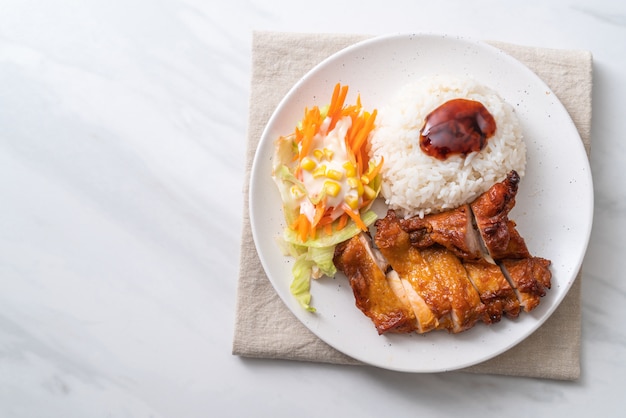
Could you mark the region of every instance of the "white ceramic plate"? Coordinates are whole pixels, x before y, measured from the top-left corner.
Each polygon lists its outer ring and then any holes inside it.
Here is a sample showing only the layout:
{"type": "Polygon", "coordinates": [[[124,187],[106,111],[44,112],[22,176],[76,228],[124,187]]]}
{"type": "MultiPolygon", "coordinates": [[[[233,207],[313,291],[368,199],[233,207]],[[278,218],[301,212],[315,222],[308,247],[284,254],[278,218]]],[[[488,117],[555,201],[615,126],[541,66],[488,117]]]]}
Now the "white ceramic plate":
{"type": "Polygon", "coordinates": [[[336,349],[360,361],[386,369],[410,372],[434,372],[454,370],[483,362],[511,348],[529,336],[548,319],[568,292],[582,263],[591,230],[593,206],[593,189],[589,163],[579,135],[568,113],[547,85],[525,66],[500,50],[483,43],[465,39],[433,35],[407,35],[400,34],[375,38],[354,45],[337,53],[316,66],[293,87],[278,106],[265,129],[255,156],[250,182],[250,208],[252,232],[261,262],[276,291],[295,316],[318,337],[336,349]],[[335,84],[339,82],[350,87],[347,103],[352,103],[359,92],[365,109],[380,108],[403,85],[421,76],[438,73],[468,75],[493,88],[516,109],[528,148],[526,174],[520,185],[516,206],[510,214],[533,254],[552,260],[553,286],[534,311],[521,314],[517,320],[506,319],[490,326],[480,323],[470,330],[456,335],[440,332],[416,334],[379,336],[370,320],[356,308],[352,292],[345,276],[339,274],[334,278],[323,278],[312,283],[312,302],[318,313],[304,312],[290,293],[292,259],[282,255],[275,241],[284,227],[280,196],[271,177],[273,142],[280,135],[290,134],[303,114],[304,108],[328,103],[335,84]]]}

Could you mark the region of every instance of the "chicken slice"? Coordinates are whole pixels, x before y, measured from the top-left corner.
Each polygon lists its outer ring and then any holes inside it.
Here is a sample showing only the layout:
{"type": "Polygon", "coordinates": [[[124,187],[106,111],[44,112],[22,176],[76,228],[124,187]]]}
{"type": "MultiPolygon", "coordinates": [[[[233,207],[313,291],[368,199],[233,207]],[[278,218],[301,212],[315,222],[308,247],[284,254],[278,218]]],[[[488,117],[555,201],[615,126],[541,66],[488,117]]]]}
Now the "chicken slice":
{"type": "Polygon", "coordinates": [[[411,244],[417,248],[426,248],[436,244],[440,244],[448,249],[461,259],[479,259],[483,257],[483,251],[478,233],[473,226],[470,206],[466,204],[456,209],[427,215],[423,219],[418,216],[400,220],[403,229],[409,233],[411,244]]]}
{"type": "Polygon", "coordinates": [[[503,314],[510,318],[518,318],[520,311],[520,304],[515,292],[503,274],[499,266],[490,263],[484,260],[478,261],[464,261],[463,265],[468,274],[468,276],[478,292],[482,301],[486,307],[482,320],[488,324],[500,322],[503,314]]]}
{"type": "Polygon", "coordinates": [[[433,246],[420,251],[424,259],[429,265],[433,271],[438,281],[445,290],[445,297],[450,303],[451,309],[452,325],[451,332],[456,333],[464,331],[474,326],[477,321],[481,319],[485,311],[485,306],[482,302],[476,289],[468,278],[467,273],[460,260],[449,250],[443,247],[437,246],[433,246]]]}
{"type": "Polygon", "coordinates": [[[416,318],[416,332],[423,333],[433,330],[440,324],[433,312],[413,286],[410,280],[402,279],[395,270],[390,270],[387,274],[387,278],[395,293],[406,305],[410,306],[414,313],[416,318]]]}
{"type": "MultiPolygon", "coordinates": [[[[494,260],[500,259],[505,257],[511,238],[511,227],[514,231],[515,236],[521,238],[515,229],[515,223],[509,224],[508,214],[515,204],[515,199],[518,189],[520,178],[517,172],[512,170],[503,181],[495,184],[477,198],[477,199],[470,203],[470,207],[474,216],[475,222],[483,242],[489,253],[494,260]]],[[[519,241],[516,245],[520,245],[519,241]]]]}
{"type": "Polygon", "coordinates": [[[356,306],[373,322],[379,334],[390,332],[400,333],[413,332],[423,333],[443,328],[454,334],[472,328],[480,320],[488,324],[499,322],[503,315],[512,318],[518,317],[521,311],[532,311],[551,286],[550,260],[531,256],[515,222],[507,217],[514,205],[520,179],[516,171],[511,171],[503,181],[494,185],[473,202],[457,209],[419,218],[399,219],[392,209],[375,223],[374,247],[370,235],[363,233],[337,246],[334,258],[335,266],[347,276],[354,293],[356,306]]]}
{"type": "Polygon", "coordinates": [[[509,241],[507,247],[502,251],[495,254],[494,258],[499,259],[509,258],[516,259],[523,258],[527,258],[532,257],[527,247],[523,238],[519,233],[516,228],[516,223],[509,219],[507,222],[507,226],[509,237],[509,241]]]}
{"type": "Polygon", "coordinates": [[[410,307],[406,305],[399,299],[388,281],[384,271],[381,267],[381,258],[375,254],[375,250],[371,245],[371,240],[365,232],[360,234],[343,243],[336,248],[333,261],[338,269],[344,272],[348,279],[354,294],[356,306],[367,316],[371,319],[379,335],[387,332],[400,333],[406,333],[415,331],[415,315],[410,307]]]}
{"type": "Polygon", "coordinates": [[[539,303],[541,297],[545,296],[546,292],[551,286],[551,279],[552,275],[549,269],[551,262],[546,259],[538,257],[531,257],[520,259],[505,259],[500,262],[503,272],[506,276],[515,290],[521,306],[527,312],[533,310],[539,303]]]}
{"type": "Polygon", "coordinates": [[[445,285],[440,282],[429,265],[421,255],[421,251],[411,245],[408,233],[401,228],[400,222],[393,211],[388,211],[387,216],[377,221],[376,226],[375,244],[403,283],[417,319],[419,332],[425,332],[435,329],[444,329],[451,330],[455,328],[452,318],[452,308],[445,285]]]}

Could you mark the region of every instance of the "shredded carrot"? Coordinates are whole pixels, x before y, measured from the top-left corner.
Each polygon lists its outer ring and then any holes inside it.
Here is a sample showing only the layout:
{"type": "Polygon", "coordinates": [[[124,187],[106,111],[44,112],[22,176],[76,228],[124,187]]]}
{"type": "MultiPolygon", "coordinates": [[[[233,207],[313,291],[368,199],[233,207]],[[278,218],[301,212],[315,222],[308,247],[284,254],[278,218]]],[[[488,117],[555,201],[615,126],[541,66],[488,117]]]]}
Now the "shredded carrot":
{"type": "Polygon", "coordinates": [[[377,115],[377,111],[375,110],[370,114],[365,114],[366,119],[365,124],[359,131],[356,137],[355,137],[352,150],[356,153],[362,146],[366,140],[369,134],[373,128],[375,119],[377,115]]]}
{"type": "Polygon", "coordinates": [[[374,179],[379,173],[383,165],[384,159],[381,155],[381,159],[379,163],[375,166],[374,167],[371,172],[366,173],[365,176],[369,182],[373,181],[374,179]]]}
{"type": "Polygon", "coordinates": [[[314,219],[312,225],[314,228],[318,225],[320,221],[323,217],[326,212],[325,203],[325,199],[315,206],[315,212],[314,219]]]}
{"type": "MultiPolygon", "coordinates": [[[[329,118],[328,125],[328,131],[333,130],[337,122],[344,118],[349,117],[352,123],[346,134],[345,141],[349,160],[355,164],[356,174],[366,184],[377,176],[382,166],[382,160],[368,171],[369,159],[366,143],[370,133],[374,127],[377,111],[363,112],[360,95],[356,99],[356,104],[344,105],[349,88],[338,83],[334,87],[326,115],[323,118],[319,107],[306,108],[302,119],[290,138],[299,147],[294,156],[294,162],[301,161],[311,153],[315,137],[319,132],[325,118],[329,118]]],[[[313,219],[309,220],[306,215],[300,214],[290,227],[304,243],[309,237],[313,239],[320,233],[331,234],[344,228],[351,218],[361,230],[367,230],[367,226],[363,222],[358,211],[353,211],[345,202],[341,207],[344,213],[335,218],[331,217],[334,209],[326,206],[326,199],[315,204],[313,219]]],[[[302,179],[303,169],[298,163],[294,173],[297,178],[302,179]]],[[[359,209],[371,204],[371,200],[363,198],[359,209]]]]}
{"type": "Polygon", "coordinates": [[[295,231],[298,235],[302,242],[306,241],[307,238],[310,234],[310,223],[307,218],[305,214],[300,214],[296,220],[290,225],[290,228],[295,231]]]}
{"type": "Polygon", "coordinates": [[[338,219],[338,223],[336,229],[338,231],[342,230],[347,224],[349,217],[348,215],[344,213],[338,219]]]}
{"type": "Polygon", "coordinates": [[[348,86],[342,86],[338,83],[335,87],[333,95],[333,99],[330,105],[327,116],[331,118],[329,129],[330,130],[334,129],[335,125],[341,118],[344,108],[343,108],[345,100],[348,90],[348,86]]]}
{"type": "Polygon", "coordinates": [[[367,152],[366,147],[362,147],[360,151],[360,158],[361,156],[363,170],[366,171],[365,168],[368,167],[369,161],[369,156],[367,152]]]}
{"type": "Polygon", "coordinates": [[[347,143],[350,149],[354,149],[353,145],[356,137],[364,125],[365,123],[364,119],[358,115],[352,116],[352,125],[347,136],[347,143]]]}
{"type": "Polygon", "coordinates": [[[361,153],[359,153],[354,156],[355,158],[356,165],[357,169],[357,174],[358,172],[360,176],[363,172],[364,162],[361,153]]]}
{"type": "Polygon", "coordinates": [[[334,111],[334,107],[336,106],[337,99],[338,99],[341,87],[339,83],[337,83],[334,88],[330,103],[328,111],[330,115],[334,111]]]}
{"type": "Polygon", "coordinates": [[[306,239],[309,233],[309,228],[310,224],[308,220],[305,215],[301,214],[301,216],[300,214],[301,220],[299,224],[300,230],[299,228],[300,238],[302,242],[306,241],[306,239]]]}
{"type": "Polygon", "coordinates": [[[290,229],[295,231],[299,231],[298,230],[299,225],[300,217],[297,217],[294,222],[292,222],[289,226],[290,229]]]}
{"type": "Polygon", "coordinates": [[[350,207],[344,204],[343,207],[345,212],[355,223],[362,231],[366,231],[367,227],[363,222],[360,217],[360,213],[355,213],[350,207]]]}
{"type": "Polygon", "coordinates": [[[305,116],[302,122],[302,128],[300,131],[300,140],[301,148],[299,154],[299,159],[302,160],[309,152],[313,139],[321,124],[321,115],[318,107],[315,107],[305,112],[305,116]]]}

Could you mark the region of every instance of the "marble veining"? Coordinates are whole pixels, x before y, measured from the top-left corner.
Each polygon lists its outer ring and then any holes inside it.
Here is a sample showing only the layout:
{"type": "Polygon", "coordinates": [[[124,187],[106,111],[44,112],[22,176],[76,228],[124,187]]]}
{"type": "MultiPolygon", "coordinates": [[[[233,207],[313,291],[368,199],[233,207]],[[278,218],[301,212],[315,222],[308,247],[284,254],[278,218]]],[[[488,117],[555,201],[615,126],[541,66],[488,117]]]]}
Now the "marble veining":
{"type": "Polygon", "coordinates": [[[623,10],[615,10],[610,11],[607,9],[598,9],[592,6],[591,7],[587,6],[585,7],[574,5],[572,8],[590,16],[594,17],[598,19],[615,25],[622,26],[626,26],[626,15],[624,15],[623,10]]]}
{"type": "Polygon", "coordinates": [[[433,416],[503,414],[523,416],[619,416],[624,403],[621,389],[626,382],[626,289],[620,261],[626,249],[622,235],[626,229],[626,199],[621,170],[626,157],[624,141],[626,97],[626,7],[623,2],[578,0],[506,2],[452,0],[447,3],[404,0],[382,4],[352,0],[278,3],[249,0],[214,2],[192,0],[68,1],[0,0],[0,387],[0,417],[115,417],[368,416],[433,416]],[[591,51],[594,58],[594,80],[591,167],[594,179],[595,211],[593,231],[584,264],[582,328],[582,376],[576,383],[461,373],[411,375],[364,367],[243,359],[231,355],[243,199],[245,143],[251,72],[252,30],[385,34],[393,32],[437,32],[537,46],[591,51]]]}

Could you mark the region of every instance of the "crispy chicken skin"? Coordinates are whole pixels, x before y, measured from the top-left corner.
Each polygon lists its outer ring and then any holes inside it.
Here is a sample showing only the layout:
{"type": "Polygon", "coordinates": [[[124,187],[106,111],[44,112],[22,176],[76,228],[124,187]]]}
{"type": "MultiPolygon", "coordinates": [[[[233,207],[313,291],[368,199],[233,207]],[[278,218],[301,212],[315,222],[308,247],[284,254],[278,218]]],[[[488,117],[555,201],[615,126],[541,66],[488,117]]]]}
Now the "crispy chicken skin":
{"type": "Polygon", "coordinates": [[[400,220],[402,229],[409,233],[411,244],[417,248],[426,248],[435,244],[439,244],[445,247],[460,258],[477,260],[483,258],[483,253],[479,239],[480,239],[472,224],[472,215],[469,205],[463,205],[456,209],[439,213],[426,215],[424,218],[416,217],[400,220]]]}
{"type": "Polygon", "coordinates": [[[512,285],[515,289],[517,296],[524,311],[528,312],[535,308],[539,303],[541,297],[545,296],[546,292],[551,286],[551,273],[549,269],[551,262],[543,258],[537,257],[519,259],[506,259],[501,261],[501,265],[505,274],[507,275],[512,285]]]}
{"type": "Polygon", "coordinates": [[[424,313],[423,320],[419,321],[419,328],[424,332],[433,328],[444,329],[454,333],[460,332],[470,328],[479,320],[485,309],[476,290],[470,282],[460,260],[449,250],[437,244],[421,250],[412,245],[409,235],[401,226],[401,222],[393,211],[389,211],[386,217],[376,222],[375,243],[400,278],[407,286],[407,293],[412,294],[417,301],[413,304],[416,315],[420,319],[418,312],[424,313]]]}
{"type": "Polygon", "coordinates": [[[467,272],[470,279],[479,293],[481,299],[486,307],[483,317],[483,322],[488,324],[500,322],[503,314],[510,318],[518,318],[520,311],[520,303],[513,288],[510,285],[499,266],[483,260],[478,261],[464,261],[463,265],[467,272]]]}
{"type": "Polygon", "coordinates": [[[376,226],[375,244],[404,284],[406,293],[412,297],[412,306],[418,321],[418,332],[426,332],[436,328],[442,328],[449,329],[453,328],[451,316],[451,308],[449,300],[441,295],[446,294],[442,284],[437,281],[435,275],[421,255],[420,251],[412,246],[407,232],[402,229],[394,211],[389,211],[386,217],[377,221],[376,226]]]}
{"type": "Polygon", "coordinates": [[[452,252],[441,246],[434,246],[420,251],[424,258],[428,263],[435,274],[438,282],[442,284],[445,291],[440,297],[447,298],[451,306],[452,327],[449,331],[455,333],[461,332],[473,327],[478,320],[480,320],[485,310],[485,306],[482,302],[478,293],[468,278],[467,273],[461,262],[452,252]]]}
{"type": "Polygon", "coordinates": [[[379,265],[371,247],[371,240],[364,232],[340,245],[335,249],[334,262],[337,268],[345,273],[349,280],[355,297],[356,306],[367,316],[372,320],[379,334],[390,332],[402,333],[415,331],[415,316],[410,307],[405,306],[395,294],[388,282],[385,273],[379,265]]]}
{"type": "Polygon", "coordinates": [[[511,171],[504,181],[495,184],[471,203],[470,206],[478,229],[484,244],[492,258],[497,259],[502,258],[506,253],[511,238],[510,227],[514,228],[515,224],[509,225],[508,214],[515,204],[515,199],[520,179],[519,174],[515,171],[511,171]]]}
{"type": "Polygon", "coordinates": [[[507,217],[514,205],[520,176],[513,170],[504,181],[496,184],[467,206],[419,218],[400,219],[393,210],[388,210],[385,217],[376,221],[374,239],[367,233],[362,233],[336,247],[334,259],[336,267],[348,277],[355,297],[356,306],[372,320],[379,334],[416,332],[423,333],[435,330],[446,330],[451,333],[459,333],[471,328],[479,321],[489,324],[498,323],[504,317],[517,318],[522,310],[528,312],[535,308],[551,285],[550,260],[531,255],[514,222],[507,217]]]}
{"type": "Polygon", "coordinates": [[[405,305],[411,309],[415,315],[415,331],[418,333],[424,333],[437,328],[442,323],[438,321],[433,312],[420,295],[416,291],[412,282],[412,278],[400,278],[398,272],[392,269],[387,274],[387,278],[394,291],[398,297],[405,305]]]}

